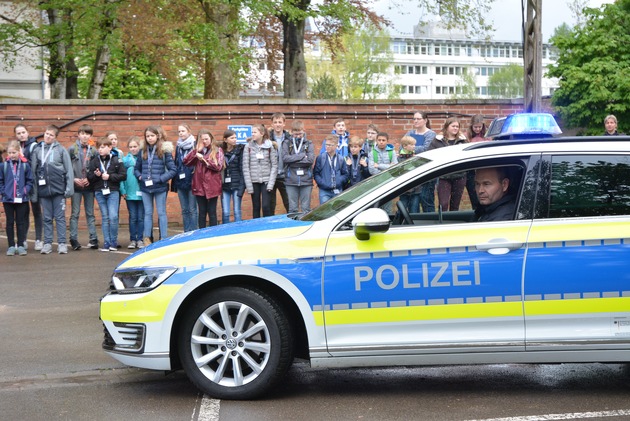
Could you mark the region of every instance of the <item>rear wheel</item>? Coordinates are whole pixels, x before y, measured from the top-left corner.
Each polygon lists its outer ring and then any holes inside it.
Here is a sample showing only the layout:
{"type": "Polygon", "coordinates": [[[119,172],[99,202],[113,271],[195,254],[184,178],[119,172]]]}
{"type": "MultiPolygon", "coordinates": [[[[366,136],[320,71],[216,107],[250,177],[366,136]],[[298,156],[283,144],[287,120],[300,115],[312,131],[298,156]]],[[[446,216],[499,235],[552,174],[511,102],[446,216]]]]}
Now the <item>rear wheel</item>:
{"type": "Polygon", "coordinates": [[[283,377],[293,361],[293,339],[290,325],[280,307],[273,298],[260,291],[236,287],[227,287],[205,294],[193,304],[184,317],[178,337],[178,345],[183,367],[191,381],[202,391],[213,397],[223,399],[248,399],[259,397],[283,377]]]}

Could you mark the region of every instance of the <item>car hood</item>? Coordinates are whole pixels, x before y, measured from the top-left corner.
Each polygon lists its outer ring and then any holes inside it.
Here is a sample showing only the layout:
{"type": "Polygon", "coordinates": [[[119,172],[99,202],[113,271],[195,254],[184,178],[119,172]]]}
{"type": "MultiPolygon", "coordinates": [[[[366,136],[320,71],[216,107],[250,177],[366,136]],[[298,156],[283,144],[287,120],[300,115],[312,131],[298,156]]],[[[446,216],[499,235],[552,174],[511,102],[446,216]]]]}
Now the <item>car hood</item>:
{"type": "MultiPolygon", "coordinates": [[[[135,253],[120,264],[118,268],[145,266],[186,266],[188,262],[218,262],[246,260],[250,257],[265,258],[265,256],[279,258],[278,251],[274,245],[287,239],[300,235],[306,231],[314,224],[310,221],[306,222],[287,217],[287,215],[274,216],[232,223],[181,233],[149,245],[135,253]]],[[[290,250],[283,250],[283,254],[291,254],[290,250]]]]}

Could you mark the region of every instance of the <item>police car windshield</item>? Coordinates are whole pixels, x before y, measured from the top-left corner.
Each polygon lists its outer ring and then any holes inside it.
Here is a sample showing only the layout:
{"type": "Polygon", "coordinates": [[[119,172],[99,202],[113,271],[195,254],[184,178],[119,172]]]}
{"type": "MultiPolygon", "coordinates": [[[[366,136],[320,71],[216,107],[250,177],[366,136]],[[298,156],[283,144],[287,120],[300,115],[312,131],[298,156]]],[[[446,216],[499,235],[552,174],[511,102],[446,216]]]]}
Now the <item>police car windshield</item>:
{"type": "Polygon", "coordinates": [[[359,183],[353,186],[321,205],[312,210],[312,211],[301,216],[300,219],[304,221],[317,221],[329,218],[369,193],[396,178],[414,169],[422,166],[431,161],[419,156],[404,161],[378,174],[371,176],[359,183]]]}

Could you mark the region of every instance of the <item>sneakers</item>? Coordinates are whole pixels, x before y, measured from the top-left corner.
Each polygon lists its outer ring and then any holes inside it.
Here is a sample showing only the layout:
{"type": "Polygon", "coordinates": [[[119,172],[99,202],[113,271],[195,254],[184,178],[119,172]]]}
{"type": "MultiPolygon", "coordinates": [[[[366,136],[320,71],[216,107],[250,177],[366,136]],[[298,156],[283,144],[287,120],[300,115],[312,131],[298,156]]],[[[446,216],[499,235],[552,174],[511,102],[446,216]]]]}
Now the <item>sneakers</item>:
{"type": "Polygon", "coordinates": [[[100,251],[107,252],[111,251],[110,250],[110,245],[108,243],[104,243],[102,248],[100,248],[100,251]]]}
{"type": "Polygon", "coordinates": [[[17,249],[17,253],[19,256],[23,256],[27,255],[27,249],[24,247],[18,247],[17,249]]]}
{"type": "Polygon", "coordinates": [[[43,247],[43,242],[40,240],[36,240],[35,243],[34,250],[37,251],[41,251],[43,247]]]}
{"type": "Polygon", "coordinates": [[[148,237],[147,237],[143,239],[143,245],[146,246],[150,245],[152,243],[150,238],[148,237]]]}
{"type": "Polygon", "coordinates": [[[13,256],[17,254],[17,250],[16,247],[12,246],[7,249],[6,255],[9,256],[13,256]]]}
{"type": "Polygon", "coordinates": [[[66,254],[68,253],[68,249],[66,244],[64,243],[59,243],[58,246],[58,254],[66,254]]]}
{"type": "Polygon", "coordinates": [[[131,241],[127,247],[127,249],[135,249],[136,247],[136,241],[131,241]]]}
{"type": "Polygon", "coordinates": [[[82,247],[80,243],[76,240],[75,239],[71,239],[70,241],[72,249],[76,251],[80,250],[82,247]]]}
{"type": "Polygon", "coordinates": [[[28,242],[25,240],[22,247],[23,248],[26,250],[28,250],[28,242]]]}
{"type": "Polygon", "coordinates": [[[97,249],[99,248],[99,244],[97,239],[90,239],[88,245],[89,248],[92,249],[97,249]]]}
{"type": "Polygon", "coordinates": [[[43,244],[43,245],[40,252],[42,254],[50,254],[52,251],[52,245],[50,244],[43,244]]]}
{"type": "Polygon", "coordinates": [[[136,247],[139,249],[140,249],[144,248],[144,244],[142,240],[138,240],[136,243],[136,247]]]}
{"type": "Polygon", "coordinates": [[[120,247],[116,244],[114,243],[110,245],[109,250],[110,251],[118,251],[116,250],[120,247]]]}

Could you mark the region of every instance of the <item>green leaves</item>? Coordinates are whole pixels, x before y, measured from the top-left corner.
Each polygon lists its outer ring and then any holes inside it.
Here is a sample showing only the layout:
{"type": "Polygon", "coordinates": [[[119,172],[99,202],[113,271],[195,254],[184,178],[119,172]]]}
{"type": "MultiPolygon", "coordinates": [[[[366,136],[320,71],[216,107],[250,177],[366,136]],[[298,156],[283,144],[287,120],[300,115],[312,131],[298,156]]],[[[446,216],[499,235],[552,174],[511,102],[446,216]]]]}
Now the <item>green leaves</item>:
{"type": "Polygon", "coordinates": [[[568,127],[582,128],[588,134],[600,134],[604,131],[603,122],[606,115],[615,114],[619,122],[619,131],[628,132],[630,128],[630,52],[627,47],[630,43],[630,0],[619,0],[600,9],[585,9],[586,20],[584,24],[570,30],[557,31],[550,41],[559,49],[559,57],[556,65],[549,69],[548,76],[560,78],[560,87],[554,94],[552,101],[568,127]]]}

